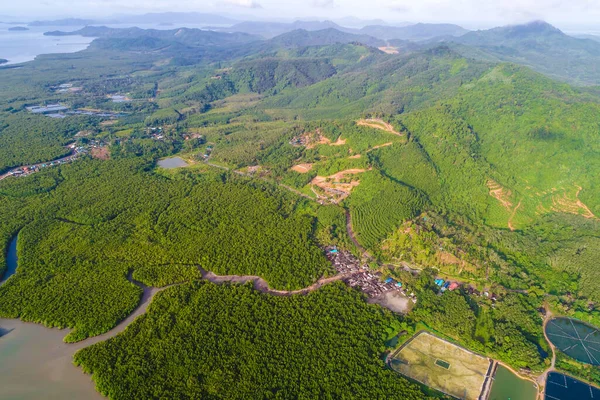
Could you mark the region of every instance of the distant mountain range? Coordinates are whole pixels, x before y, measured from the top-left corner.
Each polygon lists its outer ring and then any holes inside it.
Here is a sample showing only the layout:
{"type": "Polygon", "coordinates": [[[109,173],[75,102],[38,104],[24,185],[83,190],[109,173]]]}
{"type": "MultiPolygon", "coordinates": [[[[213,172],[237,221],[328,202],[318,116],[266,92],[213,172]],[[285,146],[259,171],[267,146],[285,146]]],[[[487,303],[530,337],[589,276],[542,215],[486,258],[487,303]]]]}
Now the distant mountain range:
{"type": "Polygon", "coordinates": [[[245,21],[226,28],[212,27],[209,29],[225,32],[242,32],[261,36],[264,38],[268,39],[290,32],[297,30],[315,31],[333,28],[340,31],[345,31],[346,29],[331,21],[298,21],[291,23],[267,22],[245,21]]]}
{"type": "Polygon", "coordinates": [[[361,29],[360,32],[380,39],[386,40],[397,39],[413,41],[422,41],[429,40],[436,37],[445,36],[458,37],[467,34],[469,31],[457,25],[451,24],[429,24],[419,23],[417,24],[402,27],[374,25],[376,26],[367,26],[361,29]]]}
{"type": "Polygon", "coordinates": [[[162,30],[134,28],[111,28],[103,26],[98,27],[88,26],[72,32],[55,31],[43,33],[46,36],[68,36],[79,35],[87,37],[129,39],[135,39],[143,37],[157,39],[170,42],[177,42],[195,46],[221,45],[234,44],[253,42],[261,40],[259,37],[240,32],[232,33],[225,33],[186,28],[182,28],[171,30],[162,30]]]}
{"type": "Polygon", "coordinates": [[[317,31],[327,29],[334,29],[351,34],[364,35],[368,35],[378,39],[385,40],[397,39],[415,41],[423,41],[442,36],[460,36],[465,34],[469,31],[457,25],[449,24],[425,24],[421,23],[412,25],[404,26],[372,25],[366,26],[360,29],[347,28],[339,25],[331,21],[298,21],[291,23],[278,23],[246,21],[227,28],[214,28],[215,30],[229,32],[243,32],[261,36],[267,38],[272,38],[279,35],[296,30],[317,31]]]}
{"type": "Polygon", "coordinates": [[[536,21],[528,24],[502,27],[486,30],[471,32],[459,37],[435,39],[430,42],[437,45],[441,41],[451,42],[461,45],[456,49],[463,54],[475,58],[486,58],[523,64],[543,73],[572,83],[600,85],[600,42],[588,39],[581,39],[569,36],[548,23],[540,21],[536,21]]]}
{"type": "Polygon", "coordinates": [[[45,34],[57,36],[77,34],[90,37],[130,39],[145,37],[153,40],[122,41],[116,46],[137,46],[142,50],[155,49],[177,42],[179,51],[184,51],[179,46],[221,46],[229,44],[239,45],[231,54],[238,56],[249,52],[266,51],[274,47],[304,47],[322,45],[357,43],[380,48],[392,54],[396,52],[407,53],[423,47],[435,47],[444,42],[459,53],[469,58],[493,62],[504,61],[528,66],[549,76],[580,85],[600,85],[600,41],[578,38],[567,35],[550,24],[539,21],[526,24],[470,32],[456,25],[446,24],[417,24],[404,27],[384,26],[369,26],[359,29],[344,28],[331,21],[297,21],[293,23],[242,22],[229,28],[218,28],[208,31],[184,28],[171,30],[145,30],[137,28],[115,29],[104,27],[89,27],[73,32],[49,32],[45,34]],[[253,44],[244,49],[241,44],[253,44]]]}
{"type": "Polygon", "coordinates": [[[287,47],[303,47],[320,45],[330,45],[340,43],[344,44],[351,43],[359,43],[373,47],[381,47],[386,45],[385,41],[366,35],[355,34],[343,32],[332,28],[316,31],[309,31],[301,29],[283,34],[272,39],[270,42],[277,45],[287,47]]]}
{"type": "Polygon", "coordinates": [[[84,26],[96,24],[98,23],[98,21],[89,19],[67,18],[68,19],[50,20],[43,20],[30,22],[27,26],[33,27],[37,27],[54,26],[58,27],[67,26],[84,26]]]}
{"type": "Polygon", "coordinates": [[[115,18],[120,23],[161,24],[187,24],[200,25],[205,24],[228,25],[232,25],[241,21],[227,17],[214,14],[192,12],[188,13],[178,12],[169,12],[167,13],[150,13],[142,15],[138,15],[122,16],[115,18]]]}

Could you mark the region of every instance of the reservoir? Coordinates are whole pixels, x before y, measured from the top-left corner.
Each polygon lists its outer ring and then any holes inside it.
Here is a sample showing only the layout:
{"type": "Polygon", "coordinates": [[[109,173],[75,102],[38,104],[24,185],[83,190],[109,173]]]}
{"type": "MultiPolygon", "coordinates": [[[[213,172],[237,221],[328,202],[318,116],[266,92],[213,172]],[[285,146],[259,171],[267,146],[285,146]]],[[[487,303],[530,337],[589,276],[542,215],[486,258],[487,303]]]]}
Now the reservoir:
{"type": "Polygon", "coordinates": [[[489,398],[489,400],[536,400],[538,392],[536,387],[533,382],[519,378],[508,369],[499,364],[494,376],[494,380],[489,398]]]}
{"type": "Polygon", "coordinates": [[[171,158],[164,159],[158,161],[158,166],[162,168],[169,169],[179,168],[188,166],[188,163],[186,161],[179,157],[173,157],[171,158]]]}
{"type": "Polygon", "coordinates": [[[4,283],[6,280],[16,272],[18,262],[17,253],[17,235],[11,241],[8,249],[6,263],[7,261],[7,269],[4,274],[0,279],[0,284],[4,283]]]}

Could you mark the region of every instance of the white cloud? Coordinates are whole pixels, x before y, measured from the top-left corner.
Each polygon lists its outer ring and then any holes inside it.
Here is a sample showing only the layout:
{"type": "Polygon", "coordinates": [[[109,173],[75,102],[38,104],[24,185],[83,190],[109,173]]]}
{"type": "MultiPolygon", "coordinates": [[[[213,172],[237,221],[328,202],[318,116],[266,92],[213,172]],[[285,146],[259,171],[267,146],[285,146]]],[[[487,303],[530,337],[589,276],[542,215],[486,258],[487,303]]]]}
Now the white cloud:
{"type": "Polygon", "coordinates": [[[19,16],[23,19],[49,19],[67,17],[99,18],[121,13],[136,13],[174,11],[181,12],[190,11],[221,14],[230,14],[239,18],[258,17],[263,19],[292,20],[300,18],[307,19],[338,19],[349,16],[365,19],[381,18],[390,23],[403,22],[448,22],[461,24],[469,28],[483,28],[506,24],[524,22],[534,19],[543,19],[564,29],[569,27],[582,28],[600,33],[600,0],[176,0],[85,0],[81,1],[65,0],[0,0],[0,14],[19,16]]]}
{"type": "Polygon", "coordinates": [[[256,9],[261,8],[262,8],[261,4],[257,2],[254,0],[222,0],[223,5],[224,4],[231,5],[239,7],[256,9]]]}
{"type": "Polygon", "coordinates": [[[312,6],[319,8],[333,8],[337,6],[336,2],[333,0],[313,0],[312,6]]]}

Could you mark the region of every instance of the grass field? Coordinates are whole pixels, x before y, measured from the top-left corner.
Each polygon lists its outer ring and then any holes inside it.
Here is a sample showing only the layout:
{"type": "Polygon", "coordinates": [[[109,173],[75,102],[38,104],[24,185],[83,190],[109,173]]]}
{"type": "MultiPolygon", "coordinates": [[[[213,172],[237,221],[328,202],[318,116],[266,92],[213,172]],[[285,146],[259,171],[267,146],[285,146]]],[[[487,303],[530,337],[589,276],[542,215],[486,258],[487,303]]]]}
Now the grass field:
{"type": "Polygon", "coordinates": [[[400,373],[435,389],[458,398],[468,400],[477,400],[480,394],[490,366],[490,360],[439,338],[426,332],[419,332],[397,352],[392,359],[391,365],[393,369],[400,373]]]}

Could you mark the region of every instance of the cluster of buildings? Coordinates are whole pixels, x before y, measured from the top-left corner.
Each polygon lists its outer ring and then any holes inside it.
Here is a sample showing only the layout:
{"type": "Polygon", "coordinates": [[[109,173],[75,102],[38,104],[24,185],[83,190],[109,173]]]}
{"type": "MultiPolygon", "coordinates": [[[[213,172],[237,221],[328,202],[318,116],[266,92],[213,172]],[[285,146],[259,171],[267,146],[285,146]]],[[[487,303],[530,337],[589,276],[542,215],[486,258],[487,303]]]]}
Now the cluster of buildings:
{"type": "Polygon", "coordinates": [[[165,135],[164,137],[163,128],[161,127],[150,127],[146,128],[146,134],[150,136],[152,139],[157,140],[164,140],[165,135]]]}
{"type": "Polygon", "coordinates": [[[446,291],[453,291],[460,287],[460,284],[456,282],[450,281],[446,281],[443,279],[438,278],[434,281],[436,285],[440,288],[440,292],[438,293],[442,294],[446,291]]]}
{"type": "Polygon", "coordinates": [[[391,278],[383,279],[380,272],[370,270],[368,266],[361,263],[352,253],[345,251],[340,251],[334,247],[325,248],[327,257],[332,263],[339,274],[347,276],[343,281],[351,287],[358,287],[370,297],[377,297],[388,292],[395,291],[404,294],[402,282],[398,282],[391,278]]]}
{"type": "Polygon", "coordinates": [[[115,103],[120,103],[129,102],[130,100],[127,96],[121,95],[112,95],[108,97],[115,103]]]}
{"type": "Polygon", "coordinates": [[[29,106],[25,108],[33,114],[42,114],[48,117],[60,119],[67,117],[69,115],[83,115],[100,117],[105,118],[118,118],[126,115],[125,114],[94,110],[81,109],[68,111],[69,107],[58,103],[56,104],[50,104],[43,106],[29,106]]]}
{"type": "Polygon", "coordinates": [[[59,112],[62,111],[68,110],[69,107],[65,106],[61,104],[57,103],[58,104],[49,104],[45,106],[29,106],[25,108],[30,112],[34,114],[49,114],[50,116],[59,112]]]}
{"type": "Polygon", "coordinates": [[[8,172],[0,177],[1,179],[12,176],[16,177],[23,176],[27,176],[31,174],[39,171],[46,168],[56,166],[63,164],[69,163],[73,161],[81,154],[87,152],[87,149],[83,147],[76,147],[74,145],[70,146],[73,151],[71,155],[54,161],[16,168],[8,172]]]}
{"type": "Polygon", "coordinates": [[[80,87],[76,87],[71,83],[64,83],[66,84],[61,84],[50,88],[56,93],[73,93],[81,91],[83,89],[80,87]]]}

